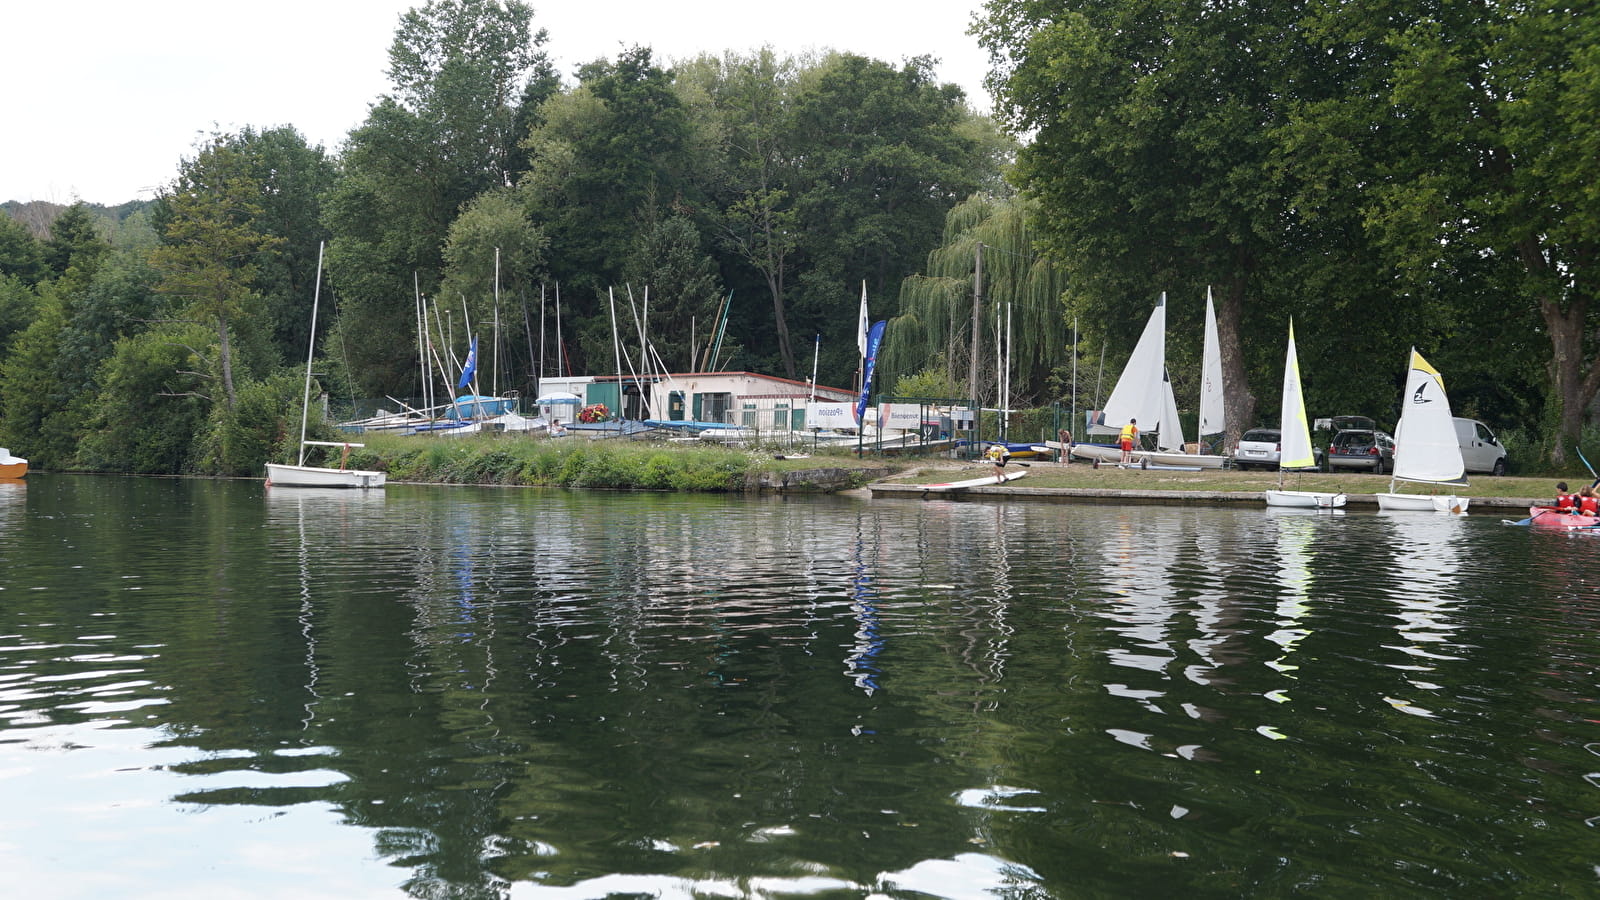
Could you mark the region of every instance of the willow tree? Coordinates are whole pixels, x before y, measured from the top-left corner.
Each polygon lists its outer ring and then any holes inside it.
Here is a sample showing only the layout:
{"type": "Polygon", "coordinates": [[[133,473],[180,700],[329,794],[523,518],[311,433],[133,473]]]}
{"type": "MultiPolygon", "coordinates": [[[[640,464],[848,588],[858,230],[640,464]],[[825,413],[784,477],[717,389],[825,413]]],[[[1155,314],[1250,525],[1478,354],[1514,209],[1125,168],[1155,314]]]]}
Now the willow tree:
{"type": "Polygon", "coordinates": [[[1070,335],[1061,298],[1066,288],[1066,273],[1034,252],[1028,204],[1021,200],[974,196],[954,207],[946,216],[942,245],[928,255],[927,271],[902,280],[898,314],[886,329],[882,363],[888,372],[908,375],[938,367],[948,383],[964,385],[981,402],[991,402],[998,397],[996,336],[1010,333],[1011,404],[1026,405],[1047,401],[1047,382],[1054,366],[1065,358],[1070,335]],[[975,371],[978,383],[969,384],[975,371]]]}

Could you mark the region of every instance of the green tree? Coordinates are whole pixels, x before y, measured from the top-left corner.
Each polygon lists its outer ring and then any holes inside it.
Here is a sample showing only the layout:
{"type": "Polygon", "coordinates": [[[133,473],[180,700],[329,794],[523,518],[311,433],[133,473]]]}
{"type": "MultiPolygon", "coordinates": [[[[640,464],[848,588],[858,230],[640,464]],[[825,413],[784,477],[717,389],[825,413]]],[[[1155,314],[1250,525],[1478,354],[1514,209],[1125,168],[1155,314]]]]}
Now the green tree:
{"type": "Polygon", "coordinates": [[[69,279],[68,290],[81,287],[92,279],[95,269],[111,248],[98,220],[85,203],[78,201],[62,212],[51,224],[49,237],[43,244],[45,264],[54,277],[69,279]]]}
{"type": "MultiPolygon", "coordinates": [[[[547,239],[543,231],[531,222],[524,207],[509,189],[486,192],[468,203],[451,227],[444,254],[447,269],[437,300],[448,309],[459,309],[463,303],[473,327],[470,335],[463,326],[457,337],[456,358],[463,358],[473,335],[482,337],[479,371],[498,393],[503,370],[507,383],[513,382],[511,360],[514,355],[528,363],[524,354],[511,352],[525,341],[523,316],[511,314],[513,299],[524,295],[543,267],[547,239]],[[508,363],[502,371],[502,355],[508,363]]],[[[531,380],[523,381],[523,389],[532,389],[531,380]]],[[[532,373],[525,365],[515,368],[532,373]]],[[[437,342],[445,336],[434,335],[437,342]]]]}
{"type": "MultiPolygon", "coordinates": [[[[1291,202],[1300,171],[1280,165],[1279,134],[1295,106],[1338,91],[1337,69],[1300,38],[1300,4],[1219,5],[1187,0],[1129,4],[1108,0],[991,0],[976,32],[997,63],[990,83],[1010,127],[1035,137],[1020,153],[1014,179],[1038,205],[1040,244],[1073,277],[1069,300],[1090,335],[1105,345],[1130,351],[1157,295],[1169,292],[1169,333],[1194,336],[1169,347],[1169,361],[1197,360],[1202,303],[1207,285],[1215,285],[1230,437],[1254,423],[1257,398],[1250,381],[1278,384],[1287,317],[1320,320],[1300,328],[1303,357],[1315,359],[1337,342],[1346,365],[1340,390],[1388,398],[1406,339],[1386,329],[1408,308],[1392,302],[1389,277],[1365,249],[1358,210],[1346,199],[1308,210],[1291,202]]],[[[1307,382],[1313,409],[1326,402],[1313,375],[1307,382]]]]}
{"type": "Polygon", "coordinates": [[[201,356],[216,334],[204,325],[195,323],[170,323],[117,341],[105,365],[90,427],[78,451],[83,464],[93,470],[147,474],[170,474],[194,471],[193,450],[196,438],[204,429],[209,409],[226,407],[209,402],[207,379],[198,374],[209,366],[201,356]]]}
{"type": "Polygon", "coordinates": [[[46,263],[44,247],[33,235],[25,225],[8,215],[0,214],[0,276],[14,276],[27,285],[35,284],[46,276],[49,270],[46,263]]]}
{"type": "Polygon", "coordinates": [[[1011,396],[1014,406],[1047,403],[1047,385],[1052,367],[1063,355],[1070,338],[1061,298],[1067,287],[1066,273],[1033,251],[1033,216],[1024,201],[976,196],[953,208],[947,216],[943,244],[928,255],[926,270],[901,282],[898,311],[886,330],[880,362],[886,372],[927,371],[928,360],[938,360],[948,383],[966,386],[962,394],[992,405],[998,397],[993,350],[997,322],[1003,330],[1009,315],[1011,330],[1011,396]],[[982,304],[978,311],[979,365],[972,366],[974,295],[980,251],[983,265],[982,304]],[[978,385],[968,385],[974,370],[980,375],[978,385]]]}
{"type": "MultiPolygon", "coordinates": [[[[1576,7],[1489,2],[1421,7],[1397,2],[1312,7],[1307,13],[1309,38],[1324,59],[1337,60],[1344,90],[1300,109],[1284,143],[1293,164],[1316,173],[1298,199],[1313,204],[1337,193],[1355,198],[1369,234],[1405,291],[1443,298],[1462,320],[1519,321],[1531,313],[1549,342],[1546,353],[1555,438],[1550,445],[1552,462],[1563,463],[1566,449],[1577,442],[1586,411],[1600,390],[1600,311],[1596,309],[1595,271],[1600,262],[1600,190],[1596,189],[1596,160],[1600,158],[1600,20],[1576,7]]],[[[1522,341],[1495,336],[1490,342],[1511,349],[1522,341]]]]}
{"type": "Polygon", "coordinates": [[[541,48],[546,34],[531,31],[532,8],[516,0],[435,0],[403,16],[390,51],[390,73],[394,91],[374,104],[365,122],[351,133],[343,154],[344,175],[327,200],[324,218],[334,237],[328,249],[328,266],[342,303],[339,331],[361,338],[346,342],[351,370],[358,374],[360,388],[374,394],[401,392],[416,386],[414,284],[432,295],[444,268],[443,253],[450,226],[466,202],[483,191],[507,186],[523,166],[518,147],[517,124],[528,120],[517,104],[522,100],[540,103],[550,87],[551,72],[541,48]]]}
{"type": "Polygon", "coordinates": [[[170,212],[165,228],[164,243],[152,253],[152,261],[163,277],[158,290],[186,301],[186,313],[214,328],[217,338],[217,364],[226,404],[231,408],[237,401],[231,333],[254,312],[254,284],[259,256],[284,241],[261,233],[256,226],[262,210],[258,199],[262,186],[251,177],[246,159],[228,140],[218,137],[185,164],[171,192],[162,198],[170,212]]]}
{"type": "MultiPolygon", "coordinates": [[[[635,291],[652,346],[668,369],[693,372],[695,349],[689,339],[690,334],[705,337],[722,299],[722,291],[714,260],[702,250],[700,233],[687,216],[677,215],[651,224],[638,234],[623,271],[623,281],[635,291]],[[639,293],[641,287],[649,293],[639,293]]],[[[647,367],[655,367],[654,359],[645,361],[647,367]]]]}

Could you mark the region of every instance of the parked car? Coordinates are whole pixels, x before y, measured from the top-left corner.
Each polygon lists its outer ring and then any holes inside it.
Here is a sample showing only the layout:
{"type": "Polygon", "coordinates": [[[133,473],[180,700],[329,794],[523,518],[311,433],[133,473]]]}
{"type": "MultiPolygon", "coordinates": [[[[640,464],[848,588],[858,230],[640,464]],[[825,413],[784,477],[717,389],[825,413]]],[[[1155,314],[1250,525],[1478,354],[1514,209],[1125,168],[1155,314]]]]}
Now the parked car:
{"type": "Polygon", "coordinates": [[[1341,469],[1367,470],[1378,474],[1392,471],[1395,445],[1391,435],[1375,428],[1349,428],[1334,433],[1323,459],[1323,467],[1326,472],[1341,469]]]}
{"type": "Polygon", "coordinates": [[[1281,456],[1281,433],[1279,429],[1271,428],[1257,428],[1244,432],[1233,454],[1234,466],[1239,469],[1246,469],[1254,466],[1273,469],[1278,467],[1281,456]]]}
{"type": "Polygon", "coordinates": [[[1500,444],[1492,431],[1480,421],[1457,417],[1453,420],[1465,466],[1466,472],[1486,472],[1496,476],[1505,475],[1507,468],[1507,454],[1504,446],[1500,444]]]}

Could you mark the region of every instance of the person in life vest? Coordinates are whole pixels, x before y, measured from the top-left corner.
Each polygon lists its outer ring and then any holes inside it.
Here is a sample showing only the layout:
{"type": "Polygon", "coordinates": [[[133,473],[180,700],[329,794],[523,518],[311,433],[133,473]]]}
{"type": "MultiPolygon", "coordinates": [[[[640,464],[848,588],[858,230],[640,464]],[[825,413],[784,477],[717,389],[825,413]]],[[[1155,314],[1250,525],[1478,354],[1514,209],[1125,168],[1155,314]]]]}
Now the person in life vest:
{"type": "Polygon", "coordinates": [[[1119,440],[1121,451],[1120,463],[1126,464],[1132,461],[1132,452],[1134,445],[1138,438],[1139,431],[1136,418],[1131,418],[1128,424],[1122,427],[1119,440]]]}
{"type": "Polygon", "coordinates": [[[1005,478],[1004,468],[1011,455],[1007,447],[999,442],[991,445],[985,454],[994,465],[997,483],[1005,483],[1005,478]]]}
{"type": "Polygon", "coordinates": [[[1574,512],[1577,505],[1577,495],[1569,493],[1567,482],[1557,482],[1556,489],[1556,496],[1554,507],[1558,512],[1574,512]]]}
{"type": "Polygon", "coordinates": [[[1580,489],[1577,501],[1577,512],[1582,515],[1589,516],[1600,516],[1600,499],[1588,485],[1580,489]]]}

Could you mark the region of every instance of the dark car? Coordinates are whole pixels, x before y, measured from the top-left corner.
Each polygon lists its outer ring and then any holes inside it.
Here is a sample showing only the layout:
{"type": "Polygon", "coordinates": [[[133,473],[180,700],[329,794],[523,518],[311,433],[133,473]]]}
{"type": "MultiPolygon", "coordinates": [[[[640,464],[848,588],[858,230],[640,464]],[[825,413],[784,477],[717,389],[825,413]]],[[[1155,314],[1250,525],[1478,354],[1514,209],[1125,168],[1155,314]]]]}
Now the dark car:
{"type": "Polygon", "coordinates": [[[1357,428],[1341,430],[1334,434],[1323,459],[1325,470],[1350,469],[1369,471],[1380,474],[1393,470],[1394,444],[1392,436],[1378,429],[1357,428]]]}

